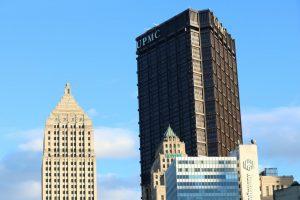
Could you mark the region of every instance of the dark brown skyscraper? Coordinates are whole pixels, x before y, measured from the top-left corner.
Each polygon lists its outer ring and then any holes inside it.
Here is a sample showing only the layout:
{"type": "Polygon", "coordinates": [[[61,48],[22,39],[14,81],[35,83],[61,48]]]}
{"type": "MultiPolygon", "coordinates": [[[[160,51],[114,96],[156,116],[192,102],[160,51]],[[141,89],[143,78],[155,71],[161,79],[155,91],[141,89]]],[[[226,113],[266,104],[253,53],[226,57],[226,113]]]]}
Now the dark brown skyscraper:
{"type": "MultiPolygon", "coordinates": [[[[238,87],[235,42],[210,10],[197,11],[189,9],[167,21],[149,30],[137,38],[138,87],[139,95],[139,109],[140,143],[143,199],[147,199],[147,190],[150,183],[150,169],[154,160],[156,150],[163,138],[164,130],[170,125],[186,145],[187,154],[193,156],[201,155],[218,156],[226,156],[230,150],[234,149],[238,142],[242,142],[242,136],[238,87]]],[[[169,152],[172,154],[177,152],[169,152]]]]}

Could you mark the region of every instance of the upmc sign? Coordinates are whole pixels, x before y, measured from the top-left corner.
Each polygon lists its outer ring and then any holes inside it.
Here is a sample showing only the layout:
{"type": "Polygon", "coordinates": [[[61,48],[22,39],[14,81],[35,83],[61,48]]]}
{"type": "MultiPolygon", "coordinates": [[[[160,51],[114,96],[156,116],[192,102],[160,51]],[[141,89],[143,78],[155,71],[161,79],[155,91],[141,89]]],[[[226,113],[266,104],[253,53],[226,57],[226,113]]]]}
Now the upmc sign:
{"type": "Polygon", "coordinates": [[[150,43],[156,39],[160,37],[160,30],[157,30],[143,37],[137,41],[137,49],[142,47],[145,46],[145,45],[150,43]]]}

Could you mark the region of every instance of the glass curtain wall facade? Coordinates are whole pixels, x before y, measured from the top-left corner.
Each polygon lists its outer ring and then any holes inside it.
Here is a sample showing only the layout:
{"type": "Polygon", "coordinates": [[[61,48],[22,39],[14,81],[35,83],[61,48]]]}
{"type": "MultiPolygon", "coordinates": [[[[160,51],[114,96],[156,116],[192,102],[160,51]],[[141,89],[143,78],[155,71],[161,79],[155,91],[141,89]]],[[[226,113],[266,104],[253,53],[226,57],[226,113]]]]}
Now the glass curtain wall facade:
{"type": "Polygon", "coordinates": [[[278,176],[278,169],[276,168],[266,168],[259,174],[262,176],[278,176]]]}
{"type": "MultiPolygon", "coordinates": [[[[136,38],[137,45],[138,87],[140,142],[141,182],[142,190],[146,191],[150,184],[150,170],[155,158],[155,153],[164,136],[164,131],[170,124],[179,137],[186,145],[186,153],[190,156],[208,155],[213,156],[227,156],[229,152],[242,142],[242,138],[236,58],[235,41],[210,10],[199,11],[189,9],[151,29],[136,38]]],[[[143,196],[148,193],[143,191],[143,196]]]]}
{"type": "Polygon", "coordinates": [[[183,157],[181,158],[176,158],[166,172],[166,184],[167,200],[240,200],[237,164],[236,158],[232,157],[183,157]]]}
{"type": "Polygon", "coordinates": [[[141,174],[143,195],[143,199],[150,199],[145,195],[149,194],[148,189],[150,185],[150,170],[155,158],[155,153],[164,136],[164,130],[170,125],[177,134],[180,139],[185,142],[187,154],[195,156],[200,155],[207,155],[207,145],[205,127],[204,93],[201,60],[200,37],[198,26],[198,31],[190,29],[191,24],[197,25],[198,20],[197,13],[193,13],[193,18],[190,20],[190,11],[186,11],[137,38],[138,46],[137,52],[138,74],[139,123],[140,127],[140,142],[141,174]],[[148,37],[152,38],[153,32],[158,38],[153,37],[150,43],[145,42],[144,46],[141,46],[148,37]]]}

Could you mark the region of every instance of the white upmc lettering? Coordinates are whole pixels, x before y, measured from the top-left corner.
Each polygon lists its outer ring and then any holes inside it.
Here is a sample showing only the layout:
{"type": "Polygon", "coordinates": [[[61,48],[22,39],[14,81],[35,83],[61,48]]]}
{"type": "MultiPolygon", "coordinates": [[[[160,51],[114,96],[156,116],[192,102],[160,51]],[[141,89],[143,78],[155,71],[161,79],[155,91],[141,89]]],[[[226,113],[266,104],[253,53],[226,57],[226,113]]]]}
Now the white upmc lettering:
{"type": "Polygon", "coordinates": [[[153,32],[150,34],[144,37],[138,41],[137,42],[137,48],[138,48],[142,47],[151,42],[160,37],[160,30],[155,30],[157,31],[153,32]]]}
{"type": "Polygon", "coordinates": [[[146,41],[151,42],[154,40],[154,34],[152,32],[150,35],[149,34],[147,38],[149,39],[146,41]]]}
{"type": "Polygon", "coordinates": [[[142,40],[142,46],[144,46],[145,45],[147,41],[147,37],[144,37],[142,40]]]}
{"type": "Polygon", "coordinates": [[[137,48],[140,48],[141,46],[141,40],[137,41],[137,48]]]}
{"type": "Polygon", "coordinates": [[[160,30],[156,30],[155,34],[154,32],[154,37],[157,38],[160,36],[160,30]]]}

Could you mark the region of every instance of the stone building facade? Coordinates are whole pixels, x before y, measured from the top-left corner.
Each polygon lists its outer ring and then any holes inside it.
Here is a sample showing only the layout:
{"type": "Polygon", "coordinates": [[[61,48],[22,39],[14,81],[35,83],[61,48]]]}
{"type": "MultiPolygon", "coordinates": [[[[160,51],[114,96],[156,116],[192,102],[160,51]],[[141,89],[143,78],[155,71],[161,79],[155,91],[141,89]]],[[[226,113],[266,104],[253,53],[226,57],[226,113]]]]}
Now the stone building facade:
{"type": "Polygon", "coordinates": [[[97,200],[96,158],[94,148],[94,139],[92,122],[75,100],[72,95],[70,85],[66,84],[64,94],[57,106],[51,113],[46,122],[44,133],[43,158],[42,165],[42,199],[45,200],[97,200]]]}
{"type": "Polygon", "coordinates": [[[287,188],[292,184],[294,179],[293,176],[267,176],[261,175],[260,178],[261,199],[262,200],[273,200],[273,195],[276,190],[287,188]]]}
{"type": "Polygon", "coordinates": [[[180,140],[173,131],[170,126],[169,126],[164,135],[166,136],[164,138],[156,153],[156,158],[153,165],[151,169],[151,200],[166,200],[166,186],[165,173],[168,168],[172,162],[176,157],[186,157],[185,146],[184,142],[180,141],[180,140]]]}

